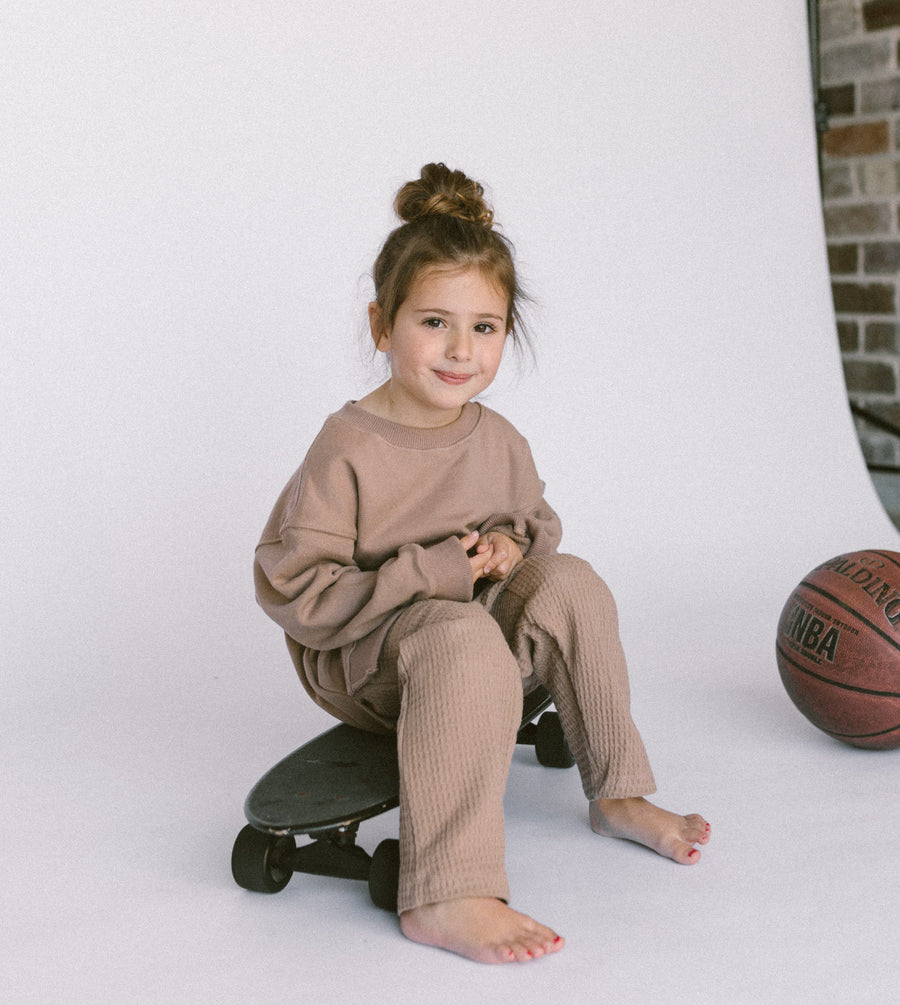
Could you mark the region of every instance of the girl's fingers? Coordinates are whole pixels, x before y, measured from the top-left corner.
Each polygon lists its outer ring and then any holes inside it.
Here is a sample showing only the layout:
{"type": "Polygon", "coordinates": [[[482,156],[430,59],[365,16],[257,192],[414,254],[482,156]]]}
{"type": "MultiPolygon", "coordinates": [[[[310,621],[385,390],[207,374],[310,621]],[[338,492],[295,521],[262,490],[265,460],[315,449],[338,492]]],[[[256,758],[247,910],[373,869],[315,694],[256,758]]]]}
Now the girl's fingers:
{"type": "Polygon", "coordinates": [[[492,557],[492,550],[489,545],[486,550],[479,546],[475,555],[470,556],[469,560],[473,568],[478,570],[479,572],[483,572],[486,566],[489,564],[492,557]]]}

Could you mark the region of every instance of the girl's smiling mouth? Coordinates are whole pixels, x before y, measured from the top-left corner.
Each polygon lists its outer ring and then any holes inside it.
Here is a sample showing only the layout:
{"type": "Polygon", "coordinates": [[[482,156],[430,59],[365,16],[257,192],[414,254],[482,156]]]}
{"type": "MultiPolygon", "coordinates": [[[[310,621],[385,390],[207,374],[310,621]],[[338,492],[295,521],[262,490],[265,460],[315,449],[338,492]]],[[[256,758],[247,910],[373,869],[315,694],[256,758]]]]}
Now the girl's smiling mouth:
{"type": "Polygon", "coordinates": [[[470,380],[473,375],[466,373],[462,374],[445,371],[435,370],[434,372],[437,377],[446,383],[453,385],[461,385],[470,380]]]}

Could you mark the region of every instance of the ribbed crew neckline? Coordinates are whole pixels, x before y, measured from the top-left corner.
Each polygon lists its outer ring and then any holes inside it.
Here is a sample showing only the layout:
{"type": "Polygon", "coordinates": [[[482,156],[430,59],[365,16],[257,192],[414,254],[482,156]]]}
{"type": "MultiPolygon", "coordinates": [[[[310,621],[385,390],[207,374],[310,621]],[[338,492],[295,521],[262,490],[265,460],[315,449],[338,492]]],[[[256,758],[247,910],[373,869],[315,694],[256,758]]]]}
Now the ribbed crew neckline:
{"type": "Polygon", "coordinates": [[[348,401],[335,415],[362,430],[376,434],[394,446],[410,449],[424,450],[448,447],[460,442],[472,433],[481,419],[482,406],[475,402],[467,402],[457,420],[445,426],[434,428],[422,428],[403,425],[370,413],[354,401],[348,401]]]}

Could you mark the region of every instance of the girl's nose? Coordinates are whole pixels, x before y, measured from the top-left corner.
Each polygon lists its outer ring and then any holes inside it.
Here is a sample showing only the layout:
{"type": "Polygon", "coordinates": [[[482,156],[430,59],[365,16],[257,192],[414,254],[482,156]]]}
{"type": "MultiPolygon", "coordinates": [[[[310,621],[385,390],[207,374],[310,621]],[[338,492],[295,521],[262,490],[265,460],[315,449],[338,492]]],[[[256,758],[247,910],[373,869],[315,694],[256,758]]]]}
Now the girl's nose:
{"type": "Polygon", "coordinates": [[[446,353],[449,358],[457,360],[467,360],[471,358],[472,354],[472,337],[467,333],[458,333],[449,337],[446,353]]]}

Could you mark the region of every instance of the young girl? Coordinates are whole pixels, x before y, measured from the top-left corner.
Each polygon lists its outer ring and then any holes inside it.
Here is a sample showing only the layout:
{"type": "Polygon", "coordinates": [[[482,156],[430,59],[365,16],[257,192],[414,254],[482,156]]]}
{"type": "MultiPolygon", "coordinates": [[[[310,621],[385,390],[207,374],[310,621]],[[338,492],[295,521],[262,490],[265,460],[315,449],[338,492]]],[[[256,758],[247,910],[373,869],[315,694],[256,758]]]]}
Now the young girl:
{"type": "Polygon", "coordinates": [[[368,308],[374,348],[388,356],[391,377],[375,391],[331,414],[275,506],[256,552],[255,572],[258,602],[283,629],[300,679],[315,702],[339,718],[363,729],[397,733],[400,769],[400,923],[407,937],[485,962],[525,961],[563,948],[558,933],[511,908],[504,866],[503,796],[521,712],[523,693],[542,683],[552,695],[581,774],[595,832],[637,841],[680,863],[694,864],[710,834],[704,818],[668,813],[642,798],[656,789],[643,744],[631,718],[627,675],[612,595],[586,562],[557,552],[562,527],[544,496],[527,442],[504,418],[472,400],[494,380],[508,338],[521,338],[520,292],[509,244],[495,229],[480,185],[441,164],[429,164],[396,195],[395,208],[404,223],[390,234],[374,265],[375,299],[368,308]]]}

